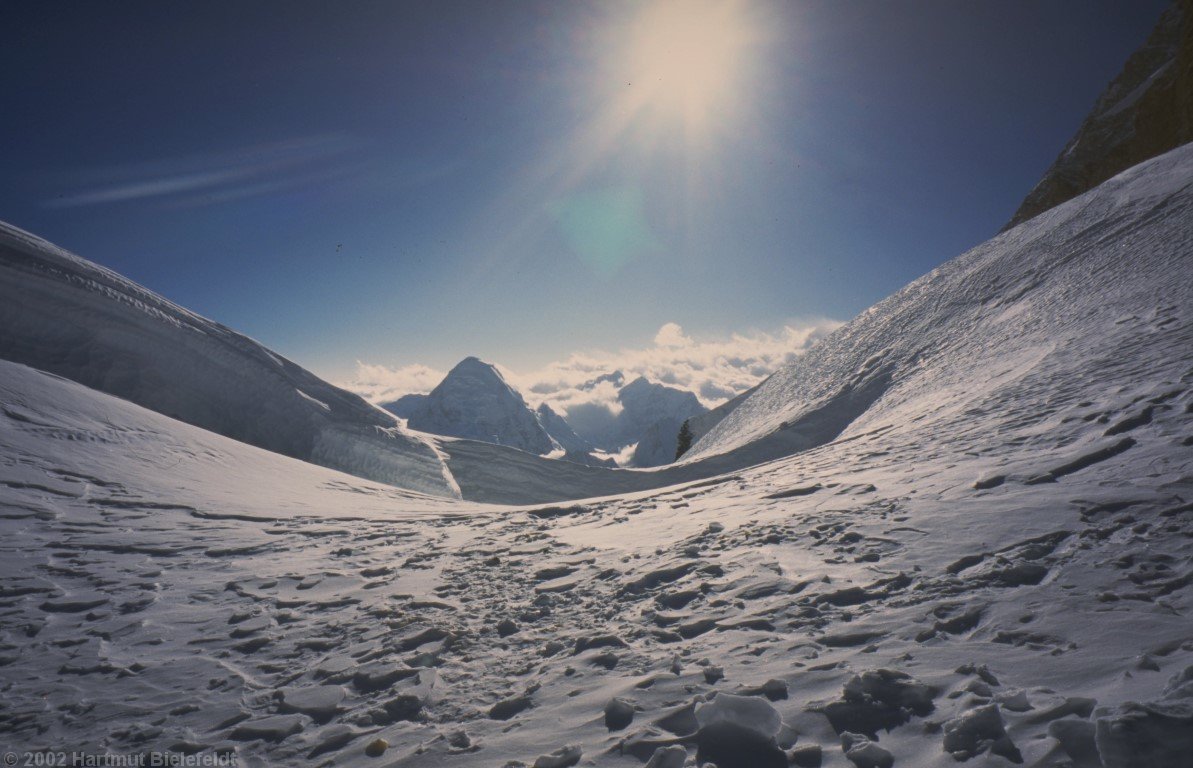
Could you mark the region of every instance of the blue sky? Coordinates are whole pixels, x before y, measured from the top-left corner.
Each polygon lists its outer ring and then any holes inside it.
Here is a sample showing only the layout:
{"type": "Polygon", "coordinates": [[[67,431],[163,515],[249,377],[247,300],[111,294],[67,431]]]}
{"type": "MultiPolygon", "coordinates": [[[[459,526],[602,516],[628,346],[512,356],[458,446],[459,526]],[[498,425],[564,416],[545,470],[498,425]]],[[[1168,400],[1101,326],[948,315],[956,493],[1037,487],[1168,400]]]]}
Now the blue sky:
{"type": "Polygon", "coordinates": [[[578,351],[647,345],[671,321],[695,338],[780,329],[803,318],[845,319],[997,231],[1058,152],[1103,88],[1152,28],[1165,3],[1074,0],[971,2],[739,2],[725,33],[739,33],[717,94],[707,96],[699,123],[662,91],[634,90],[646,4],[623,2],[239,2],[8,2],[0,10],[0,167],[0,218],[60,244],[271,346],[328,378],[343,380],[359,361],[392,366],[423,364],[442,370],[469,353],[517,369],[540,367],[578,351]]]}

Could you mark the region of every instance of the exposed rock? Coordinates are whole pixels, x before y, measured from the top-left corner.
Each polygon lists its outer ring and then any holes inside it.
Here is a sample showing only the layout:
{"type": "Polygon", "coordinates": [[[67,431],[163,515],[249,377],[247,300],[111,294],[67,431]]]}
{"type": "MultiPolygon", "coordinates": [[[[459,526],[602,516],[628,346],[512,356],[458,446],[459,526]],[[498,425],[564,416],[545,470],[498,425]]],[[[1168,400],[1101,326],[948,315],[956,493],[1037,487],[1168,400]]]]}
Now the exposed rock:
{"type": "Polygon", "coordinates": [[[1178,1],[1166,11],[1145,43],[1127,61],[1122,71],[1109,85],[1051,167],[1027,196],[1004,229],[1008,229],[1088,190],[1126,169],[1193,140],[1193,35],[1189,10],[1178,1]]]}

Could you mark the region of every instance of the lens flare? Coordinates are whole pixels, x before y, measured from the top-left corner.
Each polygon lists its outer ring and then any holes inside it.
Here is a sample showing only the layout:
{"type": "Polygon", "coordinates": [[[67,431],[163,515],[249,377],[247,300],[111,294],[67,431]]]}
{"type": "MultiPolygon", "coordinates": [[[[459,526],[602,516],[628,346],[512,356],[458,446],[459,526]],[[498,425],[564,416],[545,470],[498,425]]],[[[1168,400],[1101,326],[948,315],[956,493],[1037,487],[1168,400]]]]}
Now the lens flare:
{"type": "Polygon", "coordinates": [[[656,117],[681,120],[685,127],[696,132],[706,130],[716,115],[732,108],[752,36],[740,3],[729,0],[661,0],[646,7],[632,23],[624,59],[628,87],[636,91],[633,98],[641,109],[653,111],[656,117]]]}

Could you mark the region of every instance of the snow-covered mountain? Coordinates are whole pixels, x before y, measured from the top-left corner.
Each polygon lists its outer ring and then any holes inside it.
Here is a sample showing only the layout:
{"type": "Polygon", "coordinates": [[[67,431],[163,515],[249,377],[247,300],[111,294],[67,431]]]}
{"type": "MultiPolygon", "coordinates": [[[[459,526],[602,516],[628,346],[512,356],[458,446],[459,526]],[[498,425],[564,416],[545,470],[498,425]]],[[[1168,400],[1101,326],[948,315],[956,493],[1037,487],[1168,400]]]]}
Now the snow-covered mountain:
{"type": "Polygon", "coordinates": [[[653,467],[671,463],[675,460],[678,433],[684,421],[708,411],[693,393],[649,381],[643,377],[639,377],[620,389],[617,396],[623,410],[618,414],[616,434],[619,445],[637,444],[630,464],[636,467],[653,467]]]}
{"type": "Polygon", "coordinates": [[[611,372],[599,375],[579,385],[577,389],[589,391],[603,384],[607,383],[617,388],[621,388],[625,383],[625,374],[620,370],[616,370],[611,372]]]}
{"type": "Polygon", "coordinates": [[[587,454],[594,450],[594,446],[579,436],[562,416],[557,413],[546,403],[542,403],[536,411],[540,423],[554,441],[569,454],[587,454]]]}
{"type": "Polygon", "coordinates": [[[380,407],[396,416],[405,419],[409,419],[426,401],[427,395],[423,394],[413,393],[401,396],[396,400],[389,402],[381,403],[380,407]]]}
{"type": "Polygon", "coordinates": [[[703,413],[707,410],[692,392],[657,383],[640,376],[627,384],[621,370],[596,377],[579,388],[591,389],[603,383],[617,386],[618,409],[614,409],[586,404],[567,413],[567,422],[581,438],[598,449],[611,453],[618,453],[627,446],[635,445],[629,464],[635,467],[655,467],[674,461],[678,431],[684,420],[703,413]]]}
{"type": "Polygon", "coordinates": [[[558,448],[518,391],[507,383],[495,367],[474,357],[467,357],[455,366],[426,397],[414,405],[407,420],[409,428],[439,435],[467,438],[502,445],[537,454],[547,454],[558,448]]]}
{"type": "Polygon", "coordinates": [[[16,228],[0,223],[0,357],[54,373],[208,430],[282,454],[397,486],[439,495],[458,493],[440,458],[428,442],[403,430],[389,414],[326,382],[247,337],[186,310],[123,277],[16,228]]]}
{"type": "MultiPolygon", "coordinates": [[[[430,394],[410,394],[380,406],[407,421],[409,428],[435,435],[465,438],[514,448],[541,455],[563,450],[556,458],[589,466],[616,467],[614,460],[591,455],[597,450],[616,452],[629,445],[636,445],[629,463],[635,467],[656,467],[674,461],[676,437],[684,420],[707,410],[691,392],[655,383],[640,377],[618,389],[619,413],[597,421],[581,421],[587,428],[584,435],[545,402],[533,411],[522,396],[494,366],[470,356],[457,365],[430,394]]],[[[590,389],[604,383],[621,385],[625,378],[621,371],[599,376],[579,387],[590,389]]]]}
{"type": "Polygon", "coordinates": [[[595,470],[472,440],[435,441],[467,483],[616,495],[517,509],[426,497],[265,452],[22,364],[0,361],[0,664],[0,742],[16,753],[63,744],[92,753],[233,756],[239,763],[432,766],[555,765],[752,768],[796,766],[1185,768],[1193,719],[1191,498],[1193,494],[1193,229],[1193,145],[1155,159],[984,244],[869,311],[807,354],[827,368],[823,375],[797,362],[748,397],[708,434],[729,450],[655,471],[595,470]],[[817,447],[752,464],[765,451],[790,451],[819,435],[817,447]],[[629,493],[624,482],[679,482],[629,493]]]}
{"type": "Polygon", "coordinates": [[[683,424],[682,420],[664,418],[651,423],[640,435],[634,447],[629,466],[636,467],[657,467],[672,463],[676,458],[678,435],[683,424]]]}
{"type": "Polygon", "coordinates": [[[185,422],[227,412],[288,436],[366,422],[357,402],[239,336],[25,234],[8,232],[0,266],[0,742],[9,753],[90,754],[107,766],[156,752],[176,765],[385,765],[436,768],[506,765],[677,768],[897,767],[1187,768],[1193,742],[1193,225],[1193,144],[1143,163],[979,245],[862,314],[729,408],[682,463],[650,471],[584,467],[473,439],[413,437],[378,424],[375,442],[345,430],[363,455],[403,438],[428,446],[469,498],[574,500],[527,507],[497,507],[423,495],[282,456],[185,422]],[[293,405],[321,394],[315,415],[293,405]]]}
{"type": "Polygon", "coordinates": [[[595,448],[578,435],[565,420],[545,403],[532,412],[519,391],[507,383],[496,367],[470,356],[456,366],[431,394],[410,394],[380,406],[391,413],[405,419],[410,427],[430,434],[451,437],[461,437],[542,455],[550,453],[554,459],[594,467],[616,467],[615,461],[591,455],[595,448]]]}

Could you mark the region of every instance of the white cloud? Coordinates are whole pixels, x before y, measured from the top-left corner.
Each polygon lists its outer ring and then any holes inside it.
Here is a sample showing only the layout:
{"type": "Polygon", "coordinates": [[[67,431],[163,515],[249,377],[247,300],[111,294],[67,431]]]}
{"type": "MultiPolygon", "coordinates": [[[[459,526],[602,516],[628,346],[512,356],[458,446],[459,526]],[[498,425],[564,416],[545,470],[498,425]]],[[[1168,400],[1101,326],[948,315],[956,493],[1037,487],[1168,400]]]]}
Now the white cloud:
{"type": "Polygon", "coordinates": [[[573,409],[603,406],[613,412],[619,409],[616,397],[618,386],[610,382],[603,382],[593,387],[583,386],[599,374],[621,370],[627,382],[639,376],[694,392],[706,406],[712,407],[755,385],[763,378],[802,354],[816,341],[839,326],[837,321],[820,320],[811,322],[786,325],[776,332],[757,331],[734,334],[726,338],[692,338],[678,324],[668,323],[661,327],[652,346],[610,353],[598,352],[576,353],[565,360],[550,364],[539,371],[516,377],[514,381],[531,400],[547,402],[558,411],[566,415],[573,409]]]}
{"type": "Polygon", "coordinates": [[[692,340],[685,335],[682,328],[678,323],[670,322],[663,325],[655,336],[654,341],[657,346],[664,347],[684,347],[691,344],[692,340]]]}
{"type": "Polygon", "coordinates": [[[376,403],[390,402],[406,394],[429,392],[442,380],[446,373],[418,363],[395,368],[357,361],[355,377],[352,381],[339,384],[344,388],[359,394],[367,400],[376,403]]]}
{"type": "MultiPolygon", "coordinates": [[[[592,383],[597,377],[621,370],[626,384],[639,376],[694,392],[706,406],[713,407],[756,384],[764,377],[803,354],[815,342],[842,324],[831,319],[789,324],[776,331],[754,331],[722,337],[698,338],[687,335],[679,324],[669,322],[660,328],[651,346],[625,349],[616,352],[594,351],[577,352],[539,370],[523,374],[501,368],[508,381],[522,392],[533,407],[544,401],[562,415],[586,420],[614,415],[621,410],[616,396],[620,385],[608,380],[592,383]]],[[[409,365],[398,368],[358,363],[355,381],[342,385],[375,402],[385,402],[406,393],[430,391],[445,374],[422,365],[409,365]]]]}

